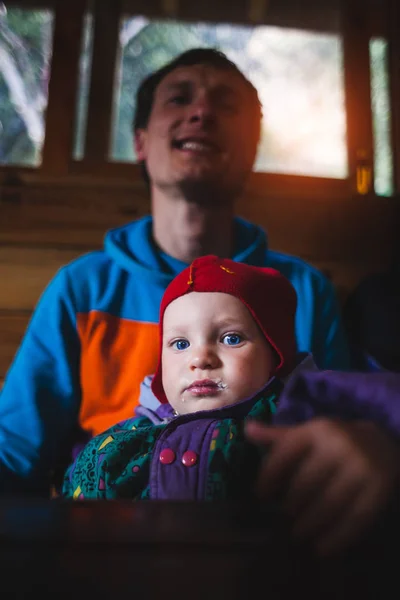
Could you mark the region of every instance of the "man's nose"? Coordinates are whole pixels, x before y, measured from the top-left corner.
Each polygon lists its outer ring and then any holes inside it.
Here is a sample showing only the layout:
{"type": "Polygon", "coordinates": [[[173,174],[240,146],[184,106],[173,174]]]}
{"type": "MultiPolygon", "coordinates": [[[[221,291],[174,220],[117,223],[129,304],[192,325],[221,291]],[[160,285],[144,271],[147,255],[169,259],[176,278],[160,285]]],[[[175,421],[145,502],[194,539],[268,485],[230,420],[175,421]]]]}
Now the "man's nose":
{"type": "Polygon", "coordinates": [[[192,103],[190,106],[190,110],[189,121],[193,123],[194,122],[198,122],[213,123],[215,116],[213,107],[210,98],[206,95],[202,95],[194,101],[192,103]]]}

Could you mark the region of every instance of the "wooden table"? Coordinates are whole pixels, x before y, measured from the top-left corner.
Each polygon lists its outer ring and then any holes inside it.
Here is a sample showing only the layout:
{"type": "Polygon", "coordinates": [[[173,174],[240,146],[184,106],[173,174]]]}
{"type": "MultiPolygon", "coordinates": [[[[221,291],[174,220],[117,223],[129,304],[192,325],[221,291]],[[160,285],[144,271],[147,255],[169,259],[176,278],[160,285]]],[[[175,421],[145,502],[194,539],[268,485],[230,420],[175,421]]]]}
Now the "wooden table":
{"type": "Polygon", "coordinates": [[[207,600],[261,598],[267,600],[317,599],[354,600],[400,598],[399,526],[390,518],[390,528],[385,522],[358,547],[336,559],[319,561],[307,547],[297,545],[291,540],[287,522],[274,510],[261,510],[253,506],[243,506],[158,502],[87,501],[82,502],[48,501],[9,498],[0,500],[0,569],[1,595],[4,599],[59,598],[84,599],[207,600]],[[387,591],[394,584],[393,596],[387,591]]]}

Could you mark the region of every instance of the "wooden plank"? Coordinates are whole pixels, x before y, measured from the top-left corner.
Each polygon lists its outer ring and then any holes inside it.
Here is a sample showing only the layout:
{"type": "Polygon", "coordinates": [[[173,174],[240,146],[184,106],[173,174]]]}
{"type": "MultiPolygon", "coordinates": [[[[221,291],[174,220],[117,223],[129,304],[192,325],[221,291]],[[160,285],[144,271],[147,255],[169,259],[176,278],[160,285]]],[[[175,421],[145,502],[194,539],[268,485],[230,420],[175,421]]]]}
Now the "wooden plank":
{"type": "Polygon", "coordinates": [[[392,1],[396,4],[398,4],[398,0],[369,0],[367,1],[364,11],[367,7],[369,14],[369,32],[371,37],[379,37],[381,36],[386,37],[388,34],[388,25],[390,26],[391,15],[389,15],[390,8],[390,4],[392,1]]]}
{"type": "MultiPolygon", "coordinates": [[[[165,0],[144,0],[121,0],[121,7],[123,14],[135,16],[139,15],[148,17],[154,19],[162,19],[168,16],[165,12],[165,0]]],[[[179,0],[174,0],[175,3],[178,3],[178,9],[179,7],[179,0]]]]}
{"type": "Polygon", "coordinates": [[[48,107],[46,114],[46,133],[43,151],[42,170],[56,176],[68,173],[70,161],[71,161],[75,126],[75,115],[77,90],[83,21],[86,3],[81,0],[70,0],[66,2],[58,2],[55,15],[55,23],[54,40],[49,87],[48,107]]]}
{"type": "Polygon", "coordinates": [[[7,283],[0,286],[0,310],[11,309],[21,311],[31,311],[35,305],[46,285],[55,274],[58,269],[81,254],[81,250],[58,249],[46,248],[42,249],[27,247],[0,246],[0,280],[7,283]]]}
{"type": "Polygon", "coordinates": [[[353,194],[357,194],[357,168],[364,163],[371,171],[371,186],[369,195],[373,194],[373,183],[374,179],[373,170],[374,160],[373,125],[371,101],[371,87],[369,37],[369,27],[370,21],[369,12],[365,5],[365,0],[352,0],[352,3],[343,3],[343,48],[346,119],[347,132],[346,136],[347,142],[350,186],[353,194]]]}
{"type": "MultiPolygon", "coordinates": [[[[123,11],[132,15],[143,15],[152,18],[161,19],[169,17],[176,18],[181,21],[230,23],[253,25],[251,8],[255,0],[237,0],[233,2],[229,0],[218,0],[218,2],[207,0],[200,2],[184,0],[154,0],[150,2],[145,0],[122,0],[123,11]]],[[[280,0],[276,2],[268,0],[264,12],[264,22],[269,25],[310,29],[326,31],[337,31],[339,27],[339,12],[337,0],[324,0],[323,4],[318,0],[310,0],[301,3],[297,0],[280,0]]]]}
{"type": "Polygon", "coordinates": [[[270,247],[291,254],[297,255],[307,260],[334,260],[344,262],[372,262],[387,263],[394,259],[397,248],[400,206],[398,198],[379,198],[305,199],[296,200],[281,198],[265,200],[262,195],[252,197],[250,201],[244,200],[238,204],[238,211],[245,217],[267,227],[270,247]]]}
{"type": "Polygon", "coordinates": [[[107,161],[109,157],[112,109],[113,105],[115,74],[121,13],[119,0],[97,0],[94,4],[94,22],[93,53],[89,97],[87,126],[84,155],[86,160],[97,162],[107,161]]]}
{"type": "Polygon", "coordinates": [[[231,3],[228,9],[224,3],[213,0],[202,0],[202,2],[191,2],[183,1],[179,3],[178,10],[178,17],[195,22],[199,20],[218,23],[223,22],[240,23],[244,23],[248,22],[249,18],[248,4],[247,0],[237,0],[231,3]]]}
{"type": "Polygon", "coordinates": [[[108,229],[122,225],[148,213],[150,209],[147,194],[135,195],[131,188],[112,187],[89,188],[84,186],[66,187],[55,186],[51,187],[33,187],[11,189],[0,198],[0,244],[31,244],[75,247],[92,249],[102,246],[104,233],[108,229]]]}
{"type": "Polygon", "coordinates": [[[28,9],[34,10],[37,9],[42,9],[55,8],[59,2],[59,0],[11,0],[13,1],[6,4],[11,8],[12,7],[28,9]]]}
{"type": "Polygon", "coordinates": [[[17,313],[2,311],[0,311],[0,387],[7,371],[18,348],[23,336],[29,321],[30,315],[29,313],[17,313]]]}
{"type": "MultiPolygon", "coordinates": [[[[397,247],[397,233],[399,229],[400,202],[398,198],[317,198],[302,198],[268,197],[260,186],[252,189],[237,205],[238,214],[266,228],[268,232],[270,247],[308,259],[352,261],[360,260],[371,261],[377,257],[384,262],[391,259],[397,247]]],[[[21,244],[86,249],[98,248],[102,246],[105,231],[133,220],[149,212],[150,204],[146,194],[135,192],[130,188],[38,187],[21,191],[0,203],[0,244],[21,244]]]]}

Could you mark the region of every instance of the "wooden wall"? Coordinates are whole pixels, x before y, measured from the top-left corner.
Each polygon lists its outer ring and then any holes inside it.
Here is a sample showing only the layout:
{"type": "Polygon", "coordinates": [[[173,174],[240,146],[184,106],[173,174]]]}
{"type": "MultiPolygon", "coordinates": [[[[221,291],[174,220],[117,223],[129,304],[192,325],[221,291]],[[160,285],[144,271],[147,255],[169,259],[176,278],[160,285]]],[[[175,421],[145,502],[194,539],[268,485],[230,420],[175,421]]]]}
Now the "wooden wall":
{"type": "MultiPolygon", "coordinates": [[[[88,3],[81,0],[47,0],[42,4],[54,7],[56,16],[48,106],[46,113],[46,135],[42,165],[36,177],[29,169],[0,170],[0,179],[5,183],[0,189],[0,384],[14,355],[39,295],[59,267],[83,253],[101,247],[105,231],[149,212],[149,204],[145,188],[132,173],[133,165],[112,163],[107,159],[110,135],[110,118],[120,16],[126,14],[164,15],[218,21],[222,19],[247,23],[255,6],[261,10],[256,22],[268,13],[268,23],[325,30],[327,24],[336,23],[337,7],[344,8],[340,21],[343,29],[344,49],[349,179],[341,182],[313,180],[302,188],[301,178],[290,177],[289,188],[278,176],[275,186],[265,185],[260,177],[251,179],[248,192],[238,206],[238,213],[266,227],[272,248],[302,257],[323,270],[335,283],[342,301],[361,278],[388,265],[397,251],[396,244],[399,198],[356,197],[350,189],[354,184],[358,149],[373,149],[370,112],[369,35],[387,35],[391,42],[391,84],[396,190],[400,189],[399,149],[400,145],[400,85],[399,0],[348,0],[343,3],[332,0],[328,2],[287,0],[279,2],[189,2],[173,2],[154,0],[98,0],[90,2],[96,22],[84,161],[71,161],[80,52],[81,22],[88,3]]],[[[29,7],[42,5],[38,0],[18,0],[17,5],[29,7]]]]}
{"type": "MultiPolygon", "coordinates": [[[[142,184],[110,185],[95,185],[86,183],[77,185],[29,185],[22,187],[3,187],[0,192],[0,381],[2,380],[22,337],[32,311],[43,289],[59,267],[85,252],[101,247],[105,231],[148,213],[150,209],[146,191],[142,184]]],[[[395,250],[397,225],[398,199],[372,198],[305,198],[289,199],[278,196],[266,200],[259,188],[252,190],[250,185],[248,195],[238,205],[238,213],[268,228],[271,247],[306,259],[327,273],[336,284],[342,301],[348,292],[366,274],[387,267],[395,250]]]]}

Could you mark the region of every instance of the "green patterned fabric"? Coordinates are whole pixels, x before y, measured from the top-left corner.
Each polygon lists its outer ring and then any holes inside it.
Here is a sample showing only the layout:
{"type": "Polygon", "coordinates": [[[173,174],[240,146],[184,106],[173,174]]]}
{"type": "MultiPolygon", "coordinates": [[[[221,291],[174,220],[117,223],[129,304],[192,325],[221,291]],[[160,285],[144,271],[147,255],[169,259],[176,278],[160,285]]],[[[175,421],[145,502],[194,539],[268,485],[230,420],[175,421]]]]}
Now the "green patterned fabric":
{"type": "MultiPolygon", "coordinates": [[[[207,485],[205,499],[210,501],[221,500],[237,500],[243,497],[249,497],[250,491],[253,487],[260,463],[264,452],[247,441],[244,434],[244,421],[238,421],[234,419],[225,419],[217,422],[213,434],[209,452],[207,485]]],[[[275,412],[278,398],[278,391],[274,389],[267,394],[262,394],[252,407],[247,417],[270,424],[272,416],[275,412]]]]}
{"type": "Polygon", "coordinates": [[[134,500],[143,499],[149,497],[149,473],[152,456],[152,452],[156,440],[165,428],[167,424],[155,425],[146,417],[139,417],[130,419],[111,428],[89,441],[74,463],[67,471],[64,479],[63,496],[75,499],[90,499],[94,498],[105,499],[130,498],[134,500]]]}
{"type": "MultiPolygon", "coordinates": [[[[123,499],[141,500],[150,498],[149,477],[154,448],[159,437],[177,418],[155,425],[146,416],[130,419],[115,426],[90,441],[67,471],[65,475],[62,493],[64,497],[75,499],[123,499]]],[[[209,444],[205,493],[204,499],[208,501],[235,500],[249,496],[253,487],[263,451],[247,441],[244,434],[244,419],[227,418],[214,420],[211,415],[208,419],[211,440],[209,444]]],[[[247,417],[270,423],[282,385],[278,381],[274,383],[268,390],[254,399],[247,417]]],[[[189,424],[184,422],[177,427],[184,427],[189,424]]]]}

